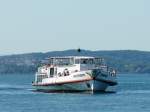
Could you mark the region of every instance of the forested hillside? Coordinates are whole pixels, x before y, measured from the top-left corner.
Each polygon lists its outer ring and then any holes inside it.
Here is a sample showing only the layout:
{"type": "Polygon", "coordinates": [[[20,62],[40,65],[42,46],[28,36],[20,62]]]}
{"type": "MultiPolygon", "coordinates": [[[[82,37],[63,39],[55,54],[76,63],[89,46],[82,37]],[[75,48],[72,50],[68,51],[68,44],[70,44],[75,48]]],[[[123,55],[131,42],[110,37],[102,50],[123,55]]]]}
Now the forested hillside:
{"type": "Polygon", "coordinates": [[[127,50],[113,51],[97,51],[81,50],[81,52],[80,53],[75,50],[68,50],[64,51],[58,51],[43,53],[36,53],[22,54],[16,55],[0,56],[0,72],[1,74],[6,73],[34,73],[39,65],[41,60],[51,56],[66,56],[81,55],[92,56],[96,56],[103,57],[109,66],[111,66],[115,68],[118,72],[125,73],[150,73],[150,52],[138,51],[127,50]]]}

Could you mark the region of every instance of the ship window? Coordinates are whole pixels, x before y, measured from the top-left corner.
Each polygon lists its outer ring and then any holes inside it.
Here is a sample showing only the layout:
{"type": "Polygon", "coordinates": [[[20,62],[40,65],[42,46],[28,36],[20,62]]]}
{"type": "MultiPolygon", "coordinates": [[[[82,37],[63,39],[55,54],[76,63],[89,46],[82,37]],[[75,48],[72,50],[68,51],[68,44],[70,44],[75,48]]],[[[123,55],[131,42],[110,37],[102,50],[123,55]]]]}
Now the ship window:
{"type": "Polygon", "coordinates": [[[81,64],[94,64],[94,60],[92,59],[81,59],[81,64]]]}
{"type": "Polygon", "coordinates": [[[104,65],[104,60],[100,58],[96,58],[95,60],[95,64],[100,65],[104,65]]]}
{"type": "Polygon", "coordinates": [[[53,77],[54,73],[54,68],[50,68],[50,77],[53,77]]]}
{"type": "Polygon", "coordinates": [[[55,74],[57,74],[57,68],[55,68],[55,74]]]}
{"type": "Polygon", "coordinates": [[[87,59],[81,59],[81,64],[87,64],[87,59]]]}
{"type": "Polygon", "coordinates": [[[94,64],[93,59],[89,59],[88,63],[91,64],[93,64],[93,62],[94,64]]]}
{"type": "Polygon", "coordinates": [[[80,60],[78,59],[76,59],[75,62],[75,64],[80,64],[80,60]]]}

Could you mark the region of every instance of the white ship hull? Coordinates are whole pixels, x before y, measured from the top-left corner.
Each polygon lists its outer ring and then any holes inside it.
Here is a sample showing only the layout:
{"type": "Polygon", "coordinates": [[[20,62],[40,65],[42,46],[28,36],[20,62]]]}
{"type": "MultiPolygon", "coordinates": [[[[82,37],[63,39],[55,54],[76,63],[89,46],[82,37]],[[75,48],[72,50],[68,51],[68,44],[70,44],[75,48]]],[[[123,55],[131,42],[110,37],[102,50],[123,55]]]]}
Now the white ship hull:
{"type": "Polygon", "coordinates": [[[80,91],[78,92],[83,91],[89,91],[93,92],[100,91],[115,92],[116,90],[116,86],[112,85],[114,86],[112,86],[108,83],[102,81],[91,80],[87,81],[72,83],[60,84],[48,85],[37,85],[33,87],[38,91],[47,92],[57,92],[62,91],[75,92],[80,91]]]}

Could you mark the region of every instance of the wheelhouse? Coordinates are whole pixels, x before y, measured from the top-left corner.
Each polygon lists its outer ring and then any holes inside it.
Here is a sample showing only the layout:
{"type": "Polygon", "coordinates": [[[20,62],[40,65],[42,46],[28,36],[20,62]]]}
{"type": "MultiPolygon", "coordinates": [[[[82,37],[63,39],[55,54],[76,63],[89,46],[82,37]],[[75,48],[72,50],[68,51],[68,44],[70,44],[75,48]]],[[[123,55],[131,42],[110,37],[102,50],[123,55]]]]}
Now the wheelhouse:
{"type": "Polygon", "coordinates": [[[52,58],[48,58],[48,64],[53,65],[66,65],[81,64],[90,64],[101,65],[105,65],[104,59],[102,58],[88,57],[62,57],[64,58],[60,57],[50,57],[52,58]]]}

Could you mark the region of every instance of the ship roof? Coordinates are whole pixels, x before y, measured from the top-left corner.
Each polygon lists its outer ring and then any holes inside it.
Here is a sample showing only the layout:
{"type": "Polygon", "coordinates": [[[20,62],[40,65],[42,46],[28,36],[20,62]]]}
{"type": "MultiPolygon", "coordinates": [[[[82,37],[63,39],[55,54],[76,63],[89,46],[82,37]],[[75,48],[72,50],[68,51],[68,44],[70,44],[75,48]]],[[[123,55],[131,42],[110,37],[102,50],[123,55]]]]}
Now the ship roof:
{"type": "MultiPolygon", "coordinates": [[[[70,58],[79,59],[91,59],[98,58],[98,57],[86,56],[64,56],[60,57],[59,56],[55,57],[50,57],[46,59],[72,59],[70,58]]],[[[100,58],[101,57],[99,57],[99,58],[100,58]]]]}

